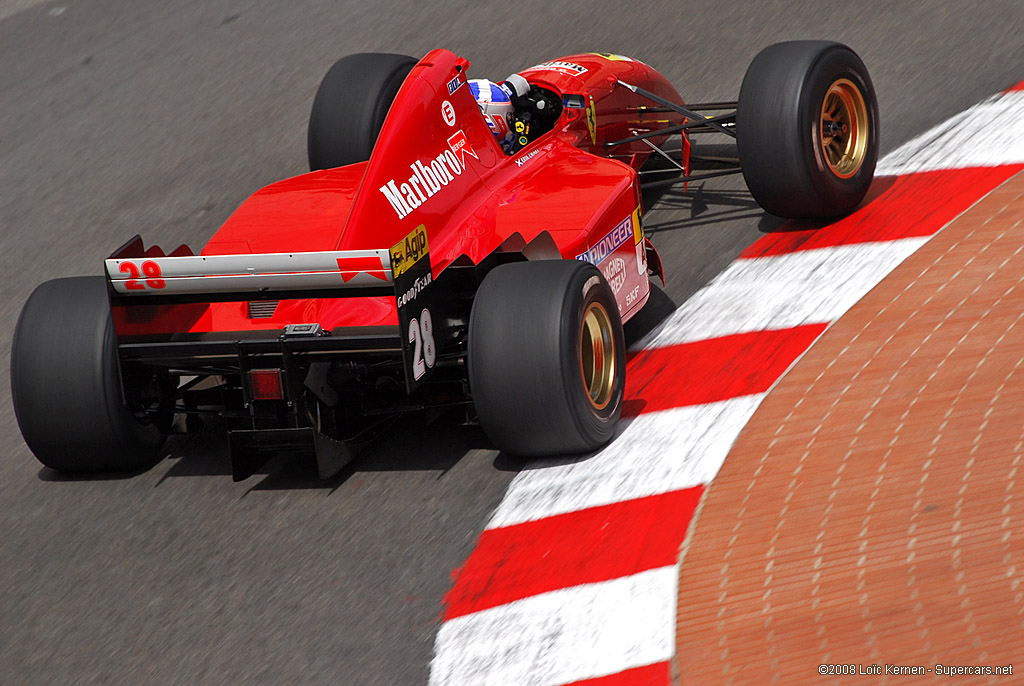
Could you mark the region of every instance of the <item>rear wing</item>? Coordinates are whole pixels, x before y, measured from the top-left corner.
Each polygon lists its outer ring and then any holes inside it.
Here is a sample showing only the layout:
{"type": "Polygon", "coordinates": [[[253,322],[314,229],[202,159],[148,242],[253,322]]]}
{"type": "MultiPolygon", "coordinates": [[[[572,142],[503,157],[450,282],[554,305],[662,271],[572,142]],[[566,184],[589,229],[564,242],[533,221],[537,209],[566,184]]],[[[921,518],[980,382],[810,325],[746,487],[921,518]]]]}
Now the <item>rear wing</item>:
{"type": "MultiPolygon", "coordinates": [[[[396,299],[401,344],[408,392],[427,380],[435,365],[438,344],[448,340],[448,332],[442,329],[448,302],[443,294],[427,287],[433,283],[425,227],[420,225],[394,247],[366,250],[214,255],[195,255],[184,245],[167,255],[157,245],[145,250],[141,237],[136,236],[105,260],[105,272],[112,305],[120,307],[152,306],[239,301],[390,296],[396,299]]],[[[316,326],[313,330],[326,337],[333,334],[316,326]]],[[[331,347],[330,339],[325,339],[318,348],[331,347]]],[[[338,348],[343,350],[343,337],[337,340],[338,348]]]]}
{"type": "Polygon", "coordinates": [[[286,298],[319,297],[327,292],[342,291],[334,295],[387,295],[393,292],[394,275],[390,249],[194,256],[184,245],[167,256],[156,246],[144,251],[141,238],[137,236],[105,261],[105,270],[112,297],[137,297],[147,303],[208,302],[255,298],[286,298]]]}

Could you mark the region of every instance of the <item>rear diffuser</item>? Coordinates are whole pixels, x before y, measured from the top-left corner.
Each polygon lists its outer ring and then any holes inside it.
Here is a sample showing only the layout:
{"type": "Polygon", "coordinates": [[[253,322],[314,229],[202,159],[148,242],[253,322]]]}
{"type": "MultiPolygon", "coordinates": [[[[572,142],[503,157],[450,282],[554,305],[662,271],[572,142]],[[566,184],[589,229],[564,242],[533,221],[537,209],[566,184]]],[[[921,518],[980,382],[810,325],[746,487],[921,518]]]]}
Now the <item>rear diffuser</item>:
{"type": "Polygon", "coordinates": [[[309,427],[275,429],[230,431],[228,435],[233,481],[241,481],[253,475],[279,452],[313,452],[316,459],[319,477],[325,479],[334,476],[356,456],[357,448],[354,444],[331,438],[309,427]]]}

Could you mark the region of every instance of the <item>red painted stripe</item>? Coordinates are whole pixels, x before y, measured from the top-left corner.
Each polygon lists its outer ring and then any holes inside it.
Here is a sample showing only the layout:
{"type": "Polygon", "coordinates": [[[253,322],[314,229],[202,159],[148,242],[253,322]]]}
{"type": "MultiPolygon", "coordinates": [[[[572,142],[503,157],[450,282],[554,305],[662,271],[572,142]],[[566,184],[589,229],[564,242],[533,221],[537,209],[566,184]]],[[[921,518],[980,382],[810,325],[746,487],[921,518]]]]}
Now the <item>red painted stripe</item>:
{"type": "Polygon", "coordinates": [[[346,283],[360,273],[364,272],[377,278],[387,281],[382,261],[378,255],[361,257],[341,258],[336,259],[339,270],[342,272],[342,280],[346,283]]]}
{"type": "Polygon", "coordinates": [[[791,253],[797,251],[849,244],[884,241],[933,235],[986,194],[1022,169],[1024,164],[998,167],[942,170],[897,177],[876,177],[869,194],[869,200],[851,215],[826,225],[804,222],[789,221],[745,250],[739,258],[750,258],[791,253]]]}
{"type": "Polygon", "coordinates": [[[557,589],[618,578],[673,564],[693,513],[704,489],[697,487],[631,500],[484,531],[475,549],[460,572],[454,586],[445,598],[447,620],[557,589]]]}
{"type": "Polygon", "coordinates": [[[663,662],[636,668],[615,674],[574,682],[564,686],[666,686],[670,683],[669,662],[663,662]]]}
{"type": "Polygon", "coordinates": [[[698,405],[766,391],[827,327],[824,322],[787,329],[758,331],[645,350],[635,353],[627,362],[626,393],[623,414],[627,416],[685,406],[698,405]]]}
{"type": "Polygon", "coordinates": [[[1017,91],[1024,91],[1024,80],[1015,85],[1003,92],[1007,93],[1017,91]]]}

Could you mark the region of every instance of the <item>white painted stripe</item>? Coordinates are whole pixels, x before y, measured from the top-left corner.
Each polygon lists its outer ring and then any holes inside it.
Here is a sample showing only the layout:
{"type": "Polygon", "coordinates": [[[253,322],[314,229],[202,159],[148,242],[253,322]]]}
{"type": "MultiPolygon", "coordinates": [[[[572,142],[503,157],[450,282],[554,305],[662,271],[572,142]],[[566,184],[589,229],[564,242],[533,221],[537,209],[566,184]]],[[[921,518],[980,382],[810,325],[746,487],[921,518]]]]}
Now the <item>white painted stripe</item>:
{"type": "Polygon", "coordinates": [[[675,602],[678,568],[673,565],[610,581],[557,590],[447,621],[439,630],[429,681],[430,686],[556,686],[668,660],[674,652],[675,602]]]}
{"type": "Polygon", "coordinates": [[[0,0],[0,21],[15,15],[21,12],[48,1],[49,0],[0,0]]]}
{"type": "Polygon", "coordinates": [[[765,394],[756,394],[714,403],[650,413],[622,422],[619,435],[606,447],[589,457],[566,460],[547,459],[534,461],[513,480],[487,528],[496,528],[608,504],[689,488],[708,483],[718,471],[739,432],[759,405],[765,394]]]}
{"type": "Polygon", "coordinates": [[[658,347],[753,331],[789,328],[806,324],[831,322],[840,317],[894,268],[927,241],[926,237],[881,242],[846,245],[802,251],[783,255],[740,260],[733,263],[708,285],[688,300],[658,327],[636,344],[634,348],[658,347]]]}
{"type": "Polygon", "coordinates": [[[1024,163],[1024,90],[995,96],[942,123],[897,149],[881,160],[876,169],[876,175],[897,175],[944,169],[997,166],[1024,163]]]}

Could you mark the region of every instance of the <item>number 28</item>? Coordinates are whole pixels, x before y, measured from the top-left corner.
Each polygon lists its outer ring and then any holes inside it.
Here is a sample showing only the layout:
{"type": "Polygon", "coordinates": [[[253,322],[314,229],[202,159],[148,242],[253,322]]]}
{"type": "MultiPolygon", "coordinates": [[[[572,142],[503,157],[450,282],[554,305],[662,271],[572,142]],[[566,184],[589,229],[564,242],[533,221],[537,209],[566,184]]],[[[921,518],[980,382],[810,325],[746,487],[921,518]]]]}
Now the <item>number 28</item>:
{"type": "Polygon", "coordinates": [[[413,377],[417,380],[423,377],[428,368],[432,368],[436,360],[436,348],[433,336],[432,317],[428,309],[424,308],[421,313],[419,319],[413,317],[409,323],[409,342],[413,344],[413,360],[412,365],[413,377]]]}
{"type": "Polygon", "coordinates": [[[120,264],[119,271],[129,275],[130,278],[125,281],[125,289],[130,290],[163,289],[166,285],[166,281],[162,278],[162,273],[159,264],[152,260],[148,260],[141,263],[141,268],[133,262],[125,261],[120,264]],[[140,278],[144,275],[144,279],[140,278]]]}

